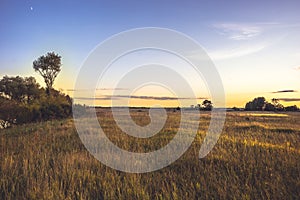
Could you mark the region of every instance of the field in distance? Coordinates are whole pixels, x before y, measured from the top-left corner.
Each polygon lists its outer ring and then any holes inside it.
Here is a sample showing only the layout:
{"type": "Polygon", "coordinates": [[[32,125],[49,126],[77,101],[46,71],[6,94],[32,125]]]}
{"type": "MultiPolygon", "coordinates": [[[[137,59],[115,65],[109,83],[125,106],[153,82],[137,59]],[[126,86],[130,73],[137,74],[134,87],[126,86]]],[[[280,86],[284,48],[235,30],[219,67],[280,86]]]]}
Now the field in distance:
{"type": "MultiPolygon", "coordinates": [[[[222,134],[213,150],[203,159],[198,158],[199,151],[207,130],[210,118],[209,112],[201,112],[200,125],[194,141],[186,153],[170,166],[154,172],[142,174],[133,174],[117,171],[106,166],[95,159],[85,148],[81,142],[77,133],[72,119],[45,122],[18,126],[8,129],[0,130],[0,199],[200,199],[296,199],[300,197],[300,112],[289,113],[245,112],[228,112],[222,134]]],[[[110,140],[120,147],[129,151],[140,152],[146,152],[153,151],[162,147],[169,143],[177,132],[180,122],[180,111],[169,110],[165,126],[159,133],[148,139],[135,138],[124,133],[118,128],[112,116],[110,109],[97,109],[100,124],[110,140]]],[[[144,126],[150,123],[147,109],[131,109],[131,117],[139,126],[144,126]]]]}

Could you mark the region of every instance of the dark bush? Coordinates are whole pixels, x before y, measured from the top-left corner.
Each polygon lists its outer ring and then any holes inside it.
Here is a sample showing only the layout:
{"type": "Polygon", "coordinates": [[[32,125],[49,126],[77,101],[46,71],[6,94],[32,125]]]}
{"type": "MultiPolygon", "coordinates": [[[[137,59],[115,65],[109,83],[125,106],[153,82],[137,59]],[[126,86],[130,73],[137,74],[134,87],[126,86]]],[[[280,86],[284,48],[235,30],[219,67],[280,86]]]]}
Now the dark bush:
{"type": "Polygon", "coordinates": [[[41,121],[56,119],[60,119],[70,117],[72,114],[72,102],[70,97],[60,93],[57,91],[56,95],[46,98],[42,94],[39,99],[33,103],[29,104],[20,102],[0,96],[0,119],[8,122],[12,124],[14,123],[19,124],[41,121]]]}

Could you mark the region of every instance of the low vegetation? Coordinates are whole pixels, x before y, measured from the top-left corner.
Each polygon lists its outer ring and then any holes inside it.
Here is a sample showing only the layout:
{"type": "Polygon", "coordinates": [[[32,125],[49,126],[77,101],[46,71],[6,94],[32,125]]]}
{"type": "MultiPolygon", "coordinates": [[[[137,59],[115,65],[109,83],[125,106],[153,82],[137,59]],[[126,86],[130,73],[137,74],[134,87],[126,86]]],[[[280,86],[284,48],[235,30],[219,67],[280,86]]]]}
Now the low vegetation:
{"type": "Polygon", "coordinates": [[[25,123],[65,118],[71,116],[72,112],[72,101],[70,97],[52,88],[54,81],[61,69],[61,57],[53,52],[51,52],[40,57],[33,62],[33,67],[44,79],[47,88],[42,88],[36,81],[35,77],[22,77],[18,76],[14,77],[4,76],[0,81],[0,120],[4,123],[0,123],[0,128],[8,127],[2,124],[21,124],[25,123]]]}
{"type": "Polygon", "coordinates": [[[250,111],[299,111],[299,109],[296,105],[290,106],[286,106],[286,107],[279,102],[279,99],[274,98],[272,99],[272,103],[270,103],[263,97],[256,97],[258,98],[254,98],[251,102],[250,100],[245,106],[245,110],[250,111]]]}
{"type": "MultiPolygon", "coordinates": [[[[182,157],[168,167],[154,172],[142,174],[133,174],[117,171],[102,164],[89,154],[79,139],[71,119],[56,120],[22,125],[7,129],[0,130],[0,199],[297,199],[300,195],[300,134],[299,113],[284,113],[284,115],[264,115],[260,116],[258,112],[229,112],[226,121],[222,134],[212,152],[206,157],[198,160],[198,153],[209,123],[210,117],[209,112],[202,112],[198,133],[191,147],[182,157]]],[[[99,120],[108,137],[116,144],[122,148],[137,152],[141,151],[158,149],[168,143],[176,133],[179,124],[180,112],[168,112],[168,119],[164,128],[160,133],[146,141],[145,139],[135,139],[121,132],[116,126],[109,109],[98,109],[99,120]]],[[[147,110],[131,110],[132,118],[140,125],[145,125],[150,122],[147,110]]]]}

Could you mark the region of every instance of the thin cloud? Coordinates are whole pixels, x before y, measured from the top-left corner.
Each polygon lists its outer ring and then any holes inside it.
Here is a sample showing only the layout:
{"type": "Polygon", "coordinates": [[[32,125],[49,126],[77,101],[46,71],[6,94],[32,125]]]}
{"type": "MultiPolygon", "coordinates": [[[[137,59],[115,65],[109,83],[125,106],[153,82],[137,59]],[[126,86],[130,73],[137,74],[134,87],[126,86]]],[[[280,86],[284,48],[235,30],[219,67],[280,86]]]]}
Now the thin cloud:
{"type": "Polygon", "coordinates": [[[201,97],[196,98],[184,97],[173,97],[165,96],[161,97],[151,96],[142,96],[130,95],[132,96],[128,95],[116,95],[108,96],[108,95],[105,97],[121,98],[130,98],[137,99],[154,100],[180,100],[197,99],[205,99],[201,97]]]}
{"type": "Polygon", "coordinates": [[[207,99],[203,97],[191,98],[193,97],[175,97],[165,96],[161,97],[153,96],[141,96],[131,95],[133,96],[127,95],[106,95],[104,96],[92,98],[90,97],[75,97],[75,99],[84,100],[104,100],[121,99],[131,99],[129,98],[135,99],[152,100],[168,101],[175,100],[184,100],[201,99],[207,99]]]}
{"type": "Polygon", "coordinates": [[[248,40],[258,36],[262,33],[263,29],[260,26],[252,24],[253,25],[248,24],[228,23],[222,23],[220,24],[214,24],[213,27],[217,29],[219,33],[220,34],[225,36],[232,40],[248,40]]]}
{"type": "Polygon", "coordinates": [[[107,90],[111,91],[116,90],[130,90],[127,88],[98,88],[95,90],[106,90],[107,92],[107,90]]]}
{"type": "Polygon", "coordinates": [[[73,89],[62,89],[62,90],[70,92],[77,91],[90,91],[87,89],[75,89],[77,90],[73,89]]]}
{"type": "Polygon", "coordinates": [[[291,102],[300,101],[300,98],[278,98],[278,100],[286,102],[291,102]]]}
{"type": "Polygon", "coordinates": [[[261,43],[263,44],[259,44],[248,46],[238,47],[240,48],[226,49],[220,50],[208,52],[209,56],[214,59],[216,60],[220,60],[224,59],[240,57],[258,52],[262,50],[268,46],[269,45],[265,44],[261,43]]]}
{"type": "Polygon", "coordinates": [[[293,90],[279,90],[281,91],[271,92],[274,93],[294,93],[299,91],[293,90]]]}
{"type": "Polygon", "coordinates": [[[74,97],[74,99],[79,100],[112,100],[112,98],[106,97],[94,97],[96,98],[88,97],[74,97]]]}
{"type": "MultiPolygon", "coordinates": [[[[222,49],[215,51],[209,52],[209,54],[212,58],[216,60],[220,60],[230,58],[234,58],[243,56],[255,53],[260,51],[264,49],[274,42],[274,40],[267,39],[259,40],[264,42],[257,43],[248,43],[254,39],[259,38],[264,34],[277,32],[273,29],[279,29],[286,30],[289,28],[296,28],[300,27],[300,24],[283,24],[275,22],[257,22],[255,23],[217,23],[211,25],[217,33],[230,40],[238,41],[243,46],[237,47],[239,48],[222,49]]],[[[300,70],[300,66],[295,69],[300,70]]]]}
{"type": "Polygon", "coordinates": [[[296,67],[293,69],[297,70],[300,70],[300,66],[296,67]]]}
{"type": "Polygon", "coordinates": [[[212,25],[213,28],[221,35],[226,37],[231,40],[237,40],[235,41],[245,40],[249,40],[257,37],[268,31],[275,31],[272,29],[279,29],[286,30],[292,28],[298,28],[300,27],[300,23],[288,24],[284,24],[276,22],[258,22],[254,23],[217,23],[212,25]]]}
{"type": "MultiPolygon", "coordinates": [[[[120,90],[118,91],[123,90],[130,90],[127,88],[96,88],[96,91],[100,91],[98,90],[103,91],[109,91],[120,90]]],[[[64,89],[62,90],[69,91],[91,91],[94,89],[64,89]]]]}

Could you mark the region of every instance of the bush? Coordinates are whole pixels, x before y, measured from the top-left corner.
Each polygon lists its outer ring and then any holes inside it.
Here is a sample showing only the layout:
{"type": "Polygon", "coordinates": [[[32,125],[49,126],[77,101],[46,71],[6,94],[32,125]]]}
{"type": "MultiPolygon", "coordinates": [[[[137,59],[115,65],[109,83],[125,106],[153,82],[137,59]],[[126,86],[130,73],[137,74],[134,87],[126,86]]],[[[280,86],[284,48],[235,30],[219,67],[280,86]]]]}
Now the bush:
{"type": "Polygon", "coordinates": [[[40,111],[41,119],[43,120],[60,119],[65,118],[71,116],[72,112],[72,105],[67,96],[59,95],[61,96],[53,97],[52,97],[48,100],[42,103],[40,107],[40,111]]]}
{"type": "Polygon", "coordinates": [[[48,98],[41,96],[39,100],[34,103],[30,104],[21,103],[14,100],[8,99],[9,98],[0,97],[0,119],[1,119],[10,123],[24,124],[25,123],[41,121],[66,118],[72,115],[72,102],[70,97],[60,93],[56,90],[56,94],[48,98]]]}
{"type": "Polygon", "coordinates": [[[295,105],[293,106],[289,106],[285,107],[285,110],[288,111],[299,111],[299,108],[295,105]]]}
{"type": "Polygon", "coordinates": [[[253,101],[248,102],[245,106],[245,110],[250,111],[263,111],[265,108],[267,102],[266,101],[264,97],[258,97],[254,99],[253,100],[253,101]]]}

